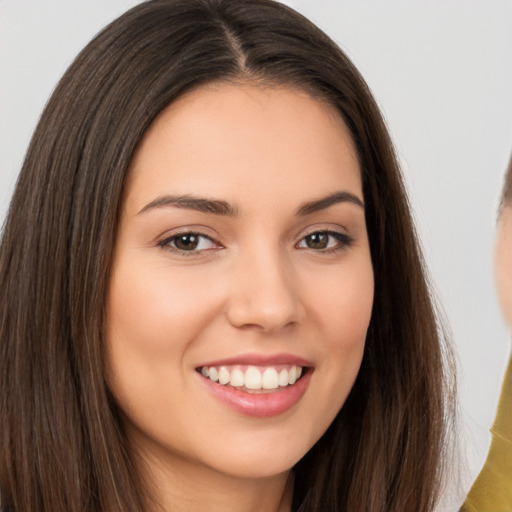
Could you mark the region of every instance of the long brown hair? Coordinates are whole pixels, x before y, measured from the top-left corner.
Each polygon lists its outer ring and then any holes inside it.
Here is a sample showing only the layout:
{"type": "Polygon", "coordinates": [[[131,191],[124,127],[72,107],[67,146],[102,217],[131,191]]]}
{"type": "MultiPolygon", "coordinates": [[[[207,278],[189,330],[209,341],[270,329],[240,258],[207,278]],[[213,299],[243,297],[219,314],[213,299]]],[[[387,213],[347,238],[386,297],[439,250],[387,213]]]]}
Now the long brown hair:
{"type": "Polygon", "coordinates": [[[504,207],[512,205],[512,157],[511,155],[509,162],[506,172],[502,192],[499,210],[499,215],[501,212],[504,207]]]}
{"type": "Polygon", "coordinates": [[[134,148],[157,115],[171,102],[190,89],[214,81],[253,81],[297,87],[334,105],[350,130],[360,158],[368,232],[375,277],[375,298],[362,367],[348,399],[327,432],[295,467],[294,512],[375,512],[432,511],[440,489],[446,423],[452,409],[451,367],[446,368],[442,329],[436,317],[395,153],[380,112],[367,86],[351,62],[327,36],[295,11],[271,0],[153,0],[134,7],[102,31],[76,58],[52,95],[31,141],[5,223],[0,255],[0,486],[4,510],[38,512],[144,511],[151,502],[138,471],[140,467],[126,441],[119,412],[105,384],[103,342],[104,307],[123,186],[134,148]]]}

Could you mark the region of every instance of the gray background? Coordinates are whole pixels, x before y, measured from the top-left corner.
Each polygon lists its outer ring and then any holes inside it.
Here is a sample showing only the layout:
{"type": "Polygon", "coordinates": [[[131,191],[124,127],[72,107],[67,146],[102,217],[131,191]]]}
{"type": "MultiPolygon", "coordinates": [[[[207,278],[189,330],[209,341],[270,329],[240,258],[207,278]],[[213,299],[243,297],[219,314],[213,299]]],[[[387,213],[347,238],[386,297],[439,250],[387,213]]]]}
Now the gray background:
{"type": "MultiPolygon", "coordinates": [[[[512,147],[512,2],[508,0],[439,0],[433,1],[381,0],[288,0],[289,4],[314,21],[339,43],[366,78],[385,115],[402,163],[427,260],[441,302],[452,329],[460,364],[460,427],[467,463],[453,470],[462,474],[462,489],[448,491],[456,501],[483,463],[489,440],[488,429],[494,414],[501,380],[510,346],[506,329],[501,319],[493,288],[492,258],[496,209],[503,175],[512,147]]],[[[56,82],[77,53],[100,28],[137,1],[121,0],[0,0],[0,221],[4,218],[23,155],[39,115],[56,82]]]]}

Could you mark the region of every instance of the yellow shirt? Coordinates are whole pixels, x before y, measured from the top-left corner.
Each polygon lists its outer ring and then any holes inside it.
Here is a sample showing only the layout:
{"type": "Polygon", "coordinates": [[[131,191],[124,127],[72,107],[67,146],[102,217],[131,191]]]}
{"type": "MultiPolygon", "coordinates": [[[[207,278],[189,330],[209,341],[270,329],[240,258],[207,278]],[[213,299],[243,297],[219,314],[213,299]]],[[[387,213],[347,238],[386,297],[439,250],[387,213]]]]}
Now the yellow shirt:
{"type": "Polygon", "coordinates": [[[486,461],[479,475],[473,485],[462,508],[463,512],[512,512],[512,355],[506,372],[496,417],[491,432],[493,437],[486,461]]]}

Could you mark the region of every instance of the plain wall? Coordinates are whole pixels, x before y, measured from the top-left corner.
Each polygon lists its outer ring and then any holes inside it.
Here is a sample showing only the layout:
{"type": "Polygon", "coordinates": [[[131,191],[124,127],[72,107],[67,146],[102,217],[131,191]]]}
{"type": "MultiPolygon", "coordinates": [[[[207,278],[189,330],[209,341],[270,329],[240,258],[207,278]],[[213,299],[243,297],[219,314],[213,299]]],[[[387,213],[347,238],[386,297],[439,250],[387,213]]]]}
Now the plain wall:
{"type": "MultiPolygon", "coordinates": [[[[451,326],[460,362],[461,429],[467,458],[467,469],[461,469],[466,488],[484,460],[490,438],[488,430],[494,415],[500,384],[510,346],[494,294],[492,266],[492,256],[496,211],[502,178],[512,147],[512,3],[508,0],[441,0],[425,2],[366,0],[288,0],[288,4],[300,11],[321,27],[343,48],[365,77],[385,115],[402,163],[426,257],[443,308],[451,326]]],[[[4,218],[17,174],[32,132],[44,105],[55,84],[77,53],[99,29],[127,8],[139,2],[131,0],[0,0],[0,221],[4,218]]]]}

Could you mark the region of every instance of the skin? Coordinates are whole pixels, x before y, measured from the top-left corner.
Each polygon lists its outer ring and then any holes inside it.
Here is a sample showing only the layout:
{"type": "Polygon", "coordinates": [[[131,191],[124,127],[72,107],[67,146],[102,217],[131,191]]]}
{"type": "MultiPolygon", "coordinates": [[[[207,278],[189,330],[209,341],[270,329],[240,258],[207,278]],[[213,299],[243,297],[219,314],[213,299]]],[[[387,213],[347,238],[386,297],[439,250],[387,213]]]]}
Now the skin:
{"type": "Polygon", "coordinates": [[[512,273],[510,270],[510,263],[512,260],[512,206],[505,206],[501,214],[498,224],[495,251],[495,280],[500,304],[504,318],[509,328],[512,329],[512,273]]]}
{"type": "Polygon", "coordinates": [[[342,406],[359,371],[372,307],[374,281],[365,221],[360,170],[354,144],[340,116],[324,103],[291,89],[239,84],[217,84],[195,90],[174,102],[153,123],[136,151],[126,185],[107,304],[108,384],[124,415],[129,440],[144,462],[148,477],[163,509],[195,511],[285,511],[290,509],[292,476],[290,468],[318,441],[342,406]],[[304,358],[312,364],[309,386],[299,402],[282,414],[265,418],[248,416],[225,405],[210,393],[196,368],[204,363],[243,354],[273,355],[284,353],[304,358]],[[170,204],[155,204],[155,200],[167,195],[184,195],[224,201],[235,211],[222,215],[170,204]],[[301,206],[341,191],[361,201],[340,201],[312,212],[296,213],[301,206]],[[177,252],[175,234],[202,233],[197,250],[177,252]],[[329,231],[340,235],[328,235],[327,249],[311,248],[309,234],[329,231]]]}
{"type": "MultiPolygon", "coordinates": [[[[462,509],[469,511],[492,510],[511,510],[512,500],[511,482],[512,478],[512,418],[510,414],[510,408],[512,404],[512,358],[506,370],[495,419],[491,429],[492,439],[489,451],[484,465],[469,493],[462,509]]],[[[495,250],[495,276],[499,300],[503,315],[508,327],[512,330],[512,274],[509,269],[512,256],[512,207],[508,205],[501,210],[498,225],[495,250]]]]}

